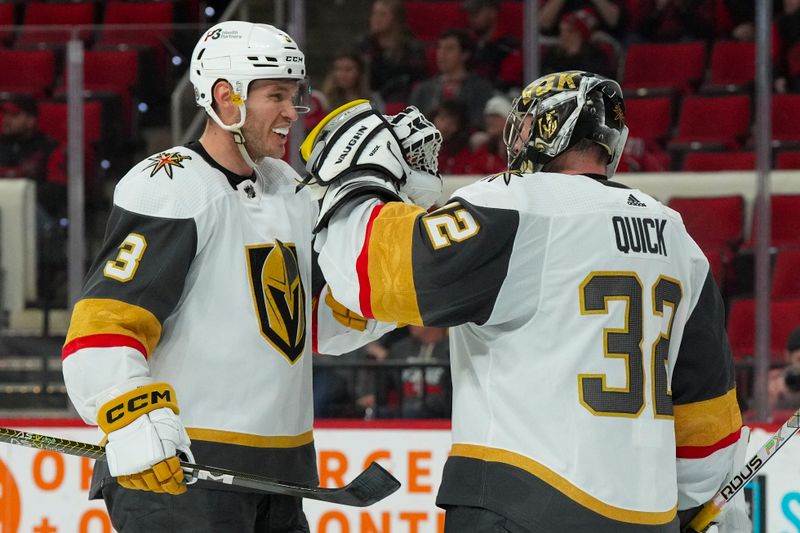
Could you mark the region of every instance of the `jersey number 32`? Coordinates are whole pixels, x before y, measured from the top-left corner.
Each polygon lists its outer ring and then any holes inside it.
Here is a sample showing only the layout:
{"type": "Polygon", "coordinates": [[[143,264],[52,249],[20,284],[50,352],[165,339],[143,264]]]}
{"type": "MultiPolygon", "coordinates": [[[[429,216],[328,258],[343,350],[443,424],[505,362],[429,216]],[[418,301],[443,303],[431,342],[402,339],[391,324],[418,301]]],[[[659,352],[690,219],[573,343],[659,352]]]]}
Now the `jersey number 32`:
{"type": "Polygon", "coordinates": [[[646,370],[643,355],[643,334],[644,316],[643,285],[636,272],[592,272],[580,285],[580,310],[582,315],[609,314],[608,301],[619,300],[626,302],[625,323],[623,328],[603,328],[603,342],[604,358],[623,358],[627,370],[626,387],[607,387],[606,374],[578,374],[578,388],[581,404],[595,415],[604,416],[638,417],[643,411],[646,403],[645,392],[645,373],[649,369],[651,388],[650,394],[655,418],[667,418],[673,415],[672,399],[668,387],[667,365],[670,339],[674,318],[682,297],[680,281],[661,275],[652,287],[652,315],[663,318],[665,305],[672,308],[666,330],[661,332],[651,348],[650,368],[646,370]]]}

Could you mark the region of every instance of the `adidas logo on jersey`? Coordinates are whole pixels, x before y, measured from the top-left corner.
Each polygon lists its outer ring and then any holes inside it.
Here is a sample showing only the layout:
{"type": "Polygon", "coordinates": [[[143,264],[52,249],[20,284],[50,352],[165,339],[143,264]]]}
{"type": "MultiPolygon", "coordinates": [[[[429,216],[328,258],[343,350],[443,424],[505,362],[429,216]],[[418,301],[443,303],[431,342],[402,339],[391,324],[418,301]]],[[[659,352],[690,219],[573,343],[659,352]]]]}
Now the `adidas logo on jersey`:
{"type": "Polygon", "coordinates": [[[647,207],[647,205],[639,200],[634,196],[630,193],[627,199],[627,205],[629,205],[639,207],[647,207]]]}

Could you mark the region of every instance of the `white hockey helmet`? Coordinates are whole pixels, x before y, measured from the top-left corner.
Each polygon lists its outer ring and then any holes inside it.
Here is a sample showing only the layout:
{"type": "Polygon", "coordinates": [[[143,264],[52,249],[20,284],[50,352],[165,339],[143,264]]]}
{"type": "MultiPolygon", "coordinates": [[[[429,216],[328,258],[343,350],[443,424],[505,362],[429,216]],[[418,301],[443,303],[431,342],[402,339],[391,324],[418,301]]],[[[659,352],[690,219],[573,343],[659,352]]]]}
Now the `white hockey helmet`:
{"type": "Polygon", "coordinates": [[[566,71],[546,75],[529,84],[514,101],[506,122],[504,138],[508,153],[509,169],[530,172],[539,171],[547,163],[585,138],[604,148],[608,155],[606,175],[610,178],[615,172],[629,133],[625,121],[625,107],[620,86],[616,81],[588,72],[578,71],[566,71]]]}
{"type": "Polygon", "coordinates": [[[205,32],[196,45],[192,53],[190,67],[190,80],[194,87],[196,102],[223,128],[229,131],[238,132],[245,120],[246,111],[244,107],[250,82],[259,79],[296,80],[300,86],[295,103],[296,110],[300,113],[309,111],[307,103],[308,91],[304,54],[288,34],[268,24],[259,24],[241,21],[228,21],[217,24],[205,32]],[[213,85],[220,80],[224,80],[231,84],[234,93],[233,100],[242,110],[240,121],[233,125],[223,124],[212,107],[213,99],[213,85]]]}

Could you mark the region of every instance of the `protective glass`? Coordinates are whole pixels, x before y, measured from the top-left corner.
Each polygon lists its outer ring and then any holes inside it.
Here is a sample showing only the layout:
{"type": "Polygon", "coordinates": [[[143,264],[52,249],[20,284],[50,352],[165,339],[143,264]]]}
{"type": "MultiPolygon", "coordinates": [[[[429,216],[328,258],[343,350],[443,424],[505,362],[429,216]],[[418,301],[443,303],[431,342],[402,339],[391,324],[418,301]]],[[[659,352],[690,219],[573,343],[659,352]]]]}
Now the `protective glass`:
{"type": "Polygon", "coordinates": [[[310,82],[307,77],[306,79],[296,81],[298,89],[293,99],[293,106],[298,114],[304,114],[309,112],[311,108],[311,94],[312,90],[310,82]]]}

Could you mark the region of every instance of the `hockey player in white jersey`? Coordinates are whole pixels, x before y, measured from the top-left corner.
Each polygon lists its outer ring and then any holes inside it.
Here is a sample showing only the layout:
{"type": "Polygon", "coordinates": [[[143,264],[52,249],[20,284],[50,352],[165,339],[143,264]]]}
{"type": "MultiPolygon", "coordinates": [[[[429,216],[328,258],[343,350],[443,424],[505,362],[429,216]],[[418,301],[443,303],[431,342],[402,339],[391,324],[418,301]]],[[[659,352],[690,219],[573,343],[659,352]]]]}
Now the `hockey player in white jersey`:
{"type": "MultiPolygon", "coordinates": [[[[444,206],[432,212],[399,200],[409,185],[391,152],[364,140],[386,129],[367,104],[340,110],[307,138],[303,151],[309,171],[327,188],[317,228],[321,267],[336,299],[369,318],[451,328],[453,395],[452,447],[436,502],[446,510],[445,532],[630,533],[676,532],[742,463],[747,437],[736,398],[733,365],[724,327],[724,306],[703,254],[687,233],[679,215],[643,192],[611,181],[626,140],[625,107],[618,83],[586,72],[562,72],[545,76],[528,85],[516,100],[505,127],[510,170],[457,190],[444,206]]],[[[742,499],[720,516],[719,530],[728,533],[750,531],[742,499]]]]}
{"type": "Polygon", "coordinates": [[[135,165],[117,185],[105,240],[75,307],[63,352],[63,371],[70,398],[85,422],[98,425],[107,434],[106,461],[96,463],[90,497],[104,497],[115,529],[121,532],[308,532],[300,499],[218,489],[219,485],[200,481],[187,490],[175,453],[197,462],[311,486],[318,485],[312,425],[311,348],[327,353],[343,353],[371,340],[392,328],[370,320],[357,331],[344,326],[348,311],[337,304],[337,317],[312,272],[312,230],[318,207],[307,190],[295,191],[299,177],[283,160],[288,131],[302,110],[306,76],[304,56],[290,36],[270,25],[231,21],[216,25],[203,35],[194,49],[190,68],[197,101],[210,115],[200,141],[170,148],[135,165]]]}

